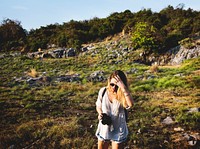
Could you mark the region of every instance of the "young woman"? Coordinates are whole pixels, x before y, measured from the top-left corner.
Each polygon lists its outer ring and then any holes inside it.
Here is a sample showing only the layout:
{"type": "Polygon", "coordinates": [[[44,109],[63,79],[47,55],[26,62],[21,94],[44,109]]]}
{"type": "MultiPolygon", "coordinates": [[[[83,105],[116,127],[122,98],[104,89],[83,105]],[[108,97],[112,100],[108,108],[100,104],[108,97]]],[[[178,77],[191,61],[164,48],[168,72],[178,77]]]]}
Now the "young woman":
{"type": "Polygon", "coordinates": [[[127,139],[128,131],[126,120],[126,112],[125,108],[127,109],[131,107],[133,105],[133,101],[132,97],[128,88],[128,85],[127,78],[123,71],[119,70],[117,70],[112,73],[109,78],[107,87],[104,87],[100,89],[98,94],[98,98],[96,102],[96,109],[98,113],[99,124],[96,133],[96,135],[98,139],[98,149],[108,149],[110,142],[112,143],[112,148],[114,149],[118,149],[122,148],[123,144],[123,142],[127,139]],[[105,121],[105,116],[106,114],[109,119],[110,117],[110,121],[106,122],[102,122],[105,121]]]}

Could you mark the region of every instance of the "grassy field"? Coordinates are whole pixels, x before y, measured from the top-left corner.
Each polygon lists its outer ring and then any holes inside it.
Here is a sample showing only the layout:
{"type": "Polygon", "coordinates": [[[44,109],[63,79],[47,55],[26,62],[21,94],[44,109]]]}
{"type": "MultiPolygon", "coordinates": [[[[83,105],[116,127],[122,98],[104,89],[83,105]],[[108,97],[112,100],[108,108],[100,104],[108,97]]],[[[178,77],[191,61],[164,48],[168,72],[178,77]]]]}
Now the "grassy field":
{"type": "Polygon", "coordinates": [[[151,66],[135,63],[130,58],[126,61],[114,64],[100,60],[102,56],[92,56],[86,55],[81,57],[62,59],[30,59],[24,56],[19,56],[15,57],[9,56],[0,59],[0,109],[0,148],[75,148],[88,149],[97,147],[95,133],[98,121],[95,109],[95,103],[99,89],[107,84],[106,82],[92,82],[88,80],[88,76],[96,70],[102,70],[107,78],[113,70],[120,69],[126,72],[130,83],[130,89],[134,98],[135,105],[129,112],[129,119],[128,123],[129,131],[129,137],[126,143],[126,147],[133,148],[196,148],[197,146],[189,146],[187,141],[181,138],[186,133],[192,135],[200,132],[200,112],[187,112],[192,108],[200,108],[200,58],[188,60],[178,67],[164,66],[151,66]],[[57,81],[56,78],[67,74],[79,74],[79,80],[74,82],[57,81]],[[34,85],[28,83],[27,79],[40,77],[44,78],[34,85]],[[171,117],[175,123],[169,125],[165,125],[161,122],[167,117],[171,117]],[[181,128],[180,131],[175,131],[175,128],[181,128]],[[132,72],[133,68],[136,71],[132,72]]]}

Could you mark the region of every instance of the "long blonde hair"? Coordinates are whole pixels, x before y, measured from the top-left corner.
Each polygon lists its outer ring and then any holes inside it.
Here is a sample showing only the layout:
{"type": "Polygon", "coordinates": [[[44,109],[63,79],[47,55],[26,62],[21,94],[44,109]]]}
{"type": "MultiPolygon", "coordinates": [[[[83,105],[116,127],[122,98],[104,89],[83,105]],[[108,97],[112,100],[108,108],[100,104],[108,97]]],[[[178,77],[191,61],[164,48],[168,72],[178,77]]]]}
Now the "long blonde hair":
{"type": "MultiPolygon", "coordinates": [[[[128,88],[128,83],[127,78],[124,72],[120,70],[117,70],[113,72],[108,79],[108,84],[107,88],[110,89],[110,83],[111,79],[118,75],[126,87],[128,88]]],[[[118,88],[117,93],[116,99],[118,100],[123,107],[127,107],[127,103],[123,92],[122,92],[121,88],[118,88]]]]}

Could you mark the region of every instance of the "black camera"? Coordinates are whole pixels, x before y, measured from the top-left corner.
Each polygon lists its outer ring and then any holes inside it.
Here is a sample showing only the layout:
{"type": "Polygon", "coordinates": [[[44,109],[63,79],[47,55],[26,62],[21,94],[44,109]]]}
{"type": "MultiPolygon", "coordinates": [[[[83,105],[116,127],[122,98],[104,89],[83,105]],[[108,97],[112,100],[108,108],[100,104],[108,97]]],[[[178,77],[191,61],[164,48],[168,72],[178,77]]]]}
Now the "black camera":
{"type": "Polygon", "coordinates": [[[105,113],[101,114],[103,115],[102,118],[102,124],[105,125],[111,125],[112,123],[111,117],[109,116],[105,113]]]}

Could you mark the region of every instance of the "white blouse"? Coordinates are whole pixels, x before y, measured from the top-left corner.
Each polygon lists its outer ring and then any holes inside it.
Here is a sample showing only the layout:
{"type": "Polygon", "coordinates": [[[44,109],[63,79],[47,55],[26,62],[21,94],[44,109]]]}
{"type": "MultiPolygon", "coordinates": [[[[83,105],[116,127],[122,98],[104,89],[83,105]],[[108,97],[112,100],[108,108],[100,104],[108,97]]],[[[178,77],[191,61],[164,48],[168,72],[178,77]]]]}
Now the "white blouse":
{"type": "Polygon", "coordinates": [[[125,114],[123,106],[122,106],[117,99],[113,100],[113,102],[110,102],[107,90],[106,91],[102,100],[102,95],[105,88],[106,87],[104,87],[100,89],[98,94],[98,98],[96,102],[96,105],[97,107],[102,109],[103,113],[105,113],[110,116],[112,120],[112,124],[110,125],[103,125],[100,119],[96,133],[96,135],[97,137],[105,140],[109,140],[121,142],[121,141],[126,139],[128,134],[128,130],[126,122],[125,114]]]}

